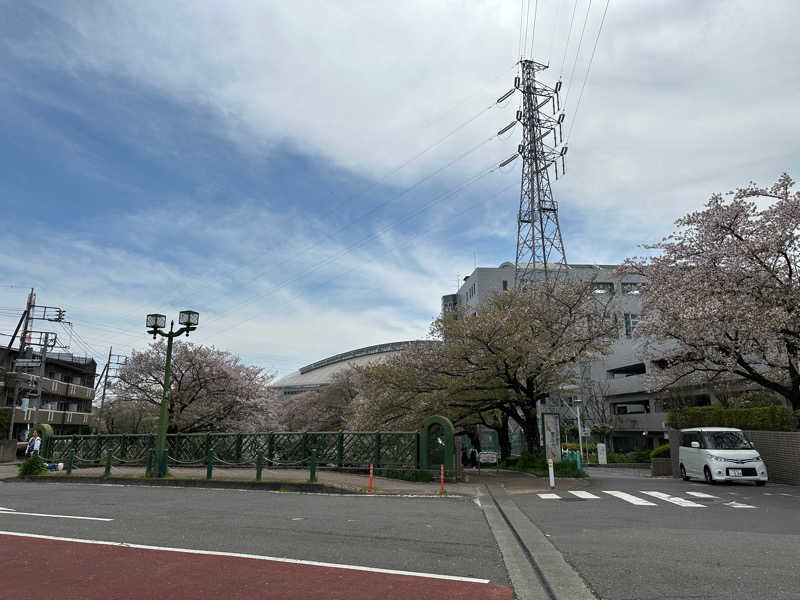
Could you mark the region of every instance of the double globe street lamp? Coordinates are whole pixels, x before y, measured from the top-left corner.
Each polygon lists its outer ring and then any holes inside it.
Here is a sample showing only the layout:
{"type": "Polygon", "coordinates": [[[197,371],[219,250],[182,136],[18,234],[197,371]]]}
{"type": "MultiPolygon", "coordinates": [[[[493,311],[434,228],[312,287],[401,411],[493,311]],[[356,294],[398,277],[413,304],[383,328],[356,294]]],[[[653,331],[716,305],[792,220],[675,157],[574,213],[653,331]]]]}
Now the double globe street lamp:
{"type": "MultiPolygon", "coordinates": [[[[174,321],[170,322],[170,332],[163,331],[166,325],[166,316],[162,314],[148,314],[146,321],[147,332],[152,335],[155,340],[158,335],[167,338],[167,346],[164,381],[161,401],[156,453],[157,466],[155,470],[159,478],[167,475],[167,452],[166,435],[168,424],[168,411],[171,368],[171,359],[173,338],[184,334],[188,336],[190,332],[196,330],[199,320],[199,312],[187,310],[179,312],[179,321],[180,329],[174,331],[174,321]]],[[[148,475],[152,475],[152,465],[148,475]]]]}

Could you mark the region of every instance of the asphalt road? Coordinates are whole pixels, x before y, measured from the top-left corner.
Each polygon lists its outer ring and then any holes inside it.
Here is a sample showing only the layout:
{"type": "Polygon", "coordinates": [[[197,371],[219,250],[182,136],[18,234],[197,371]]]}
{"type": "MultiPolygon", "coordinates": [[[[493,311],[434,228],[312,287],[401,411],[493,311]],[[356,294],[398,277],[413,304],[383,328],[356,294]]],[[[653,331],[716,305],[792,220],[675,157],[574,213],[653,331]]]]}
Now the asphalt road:
{"type": "Polygon", "coordinates": [[[539,527],[600,598],[617,600],[682,599],[732,599],[737,598],[800,599],[800,488],[770,484],[765,487],[742,484],[711,485],[665,478],[622,477],[593,470],[590,485],[581,489],[581,498],[567,491],[554,490],[557,498],[543,498],[535,493],[513,495],[513,501],[539,527]],[[622,492],[624,496],[610,495],[607,491],[622,492]]]}
{"type": "MultiPolygon", "coordinates": [[[[250,554],[319,562],[484,579],[507,587],[509,581],[502,558],[480,507],[470,498],[418,498],[328,495],[204,489],[0,482],[0,507],[10,510],[0,510],[0,531],[188,549],[250,554]],[[99,521],[42,516],[47,514],[107,518],[112,521],[99,521]]],[[[18,556],[19,548],[5,550],[4,564],[18,556]]]]}

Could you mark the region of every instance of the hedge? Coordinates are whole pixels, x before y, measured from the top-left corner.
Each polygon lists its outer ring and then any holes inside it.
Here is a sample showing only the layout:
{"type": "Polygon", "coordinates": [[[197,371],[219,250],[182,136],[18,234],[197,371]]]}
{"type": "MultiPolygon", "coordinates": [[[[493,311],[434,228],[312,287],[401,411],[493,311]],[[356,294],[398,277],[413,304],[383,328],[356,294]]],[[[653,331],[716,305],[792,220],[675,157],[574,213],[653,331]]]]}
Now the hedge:
{"type": "Polygon", "coordinates": [[[697,427],[732,427],[747,430],[792,431],[797,430],[798,418],[788,407],[776,406],[745,408],[726,408],[719,406],[689,407],[670,411],[667,422],[668,427],[678,429],[697,427]]]}
{"type": "Polygon", "coordinates": [[[659,446],[653,450],[650,454],[651,458],[671,458],[670,444],[665,444],[659,446]]]}

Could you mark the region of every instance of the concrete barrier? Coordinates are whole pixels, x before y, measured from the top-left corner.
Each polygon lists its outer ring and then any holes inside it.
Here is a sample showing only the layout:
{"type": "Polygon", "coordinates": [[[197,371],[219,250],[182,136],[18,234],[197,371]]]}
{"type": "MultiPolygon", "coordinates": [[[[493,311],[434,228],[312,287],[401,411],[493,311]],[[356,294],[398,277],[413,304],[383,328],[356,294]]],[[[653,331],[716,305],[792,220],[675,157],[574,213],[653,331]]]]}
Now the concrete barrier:
{"type": "Polygon", "coordinates": [[[0,463],[5,462],[12,462],[16,460],[17,441],[13,440],[0,440],[0,463]]]}

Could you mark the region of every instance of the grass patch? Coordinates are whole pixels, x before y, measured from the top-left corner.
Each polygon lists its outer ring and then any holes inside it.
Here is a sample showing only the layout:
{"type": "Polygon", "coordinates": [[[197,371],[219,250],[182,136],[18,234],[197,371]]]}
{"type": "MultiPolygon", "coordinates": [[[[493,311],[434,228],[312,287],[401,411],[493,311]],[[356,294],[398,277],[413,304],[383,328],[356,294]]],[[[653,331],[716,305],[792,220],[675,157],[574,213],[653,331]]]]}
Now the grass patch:
{"type": "Polygon", "coordinates": [[[379,475],[384,477],[414,482],[423,482],[427,483],[433,481],[433,477],[429,472],[420,470],[391,470],[379,472],[379,475]]]}
{"type": "Polygon", "coordinates": [[[26,459],[23,463],[18,466],[19,477],[29,477],[39,475],[47,474],[48,472],[45,461],[40,456],[36,455],[26,459]]]}

